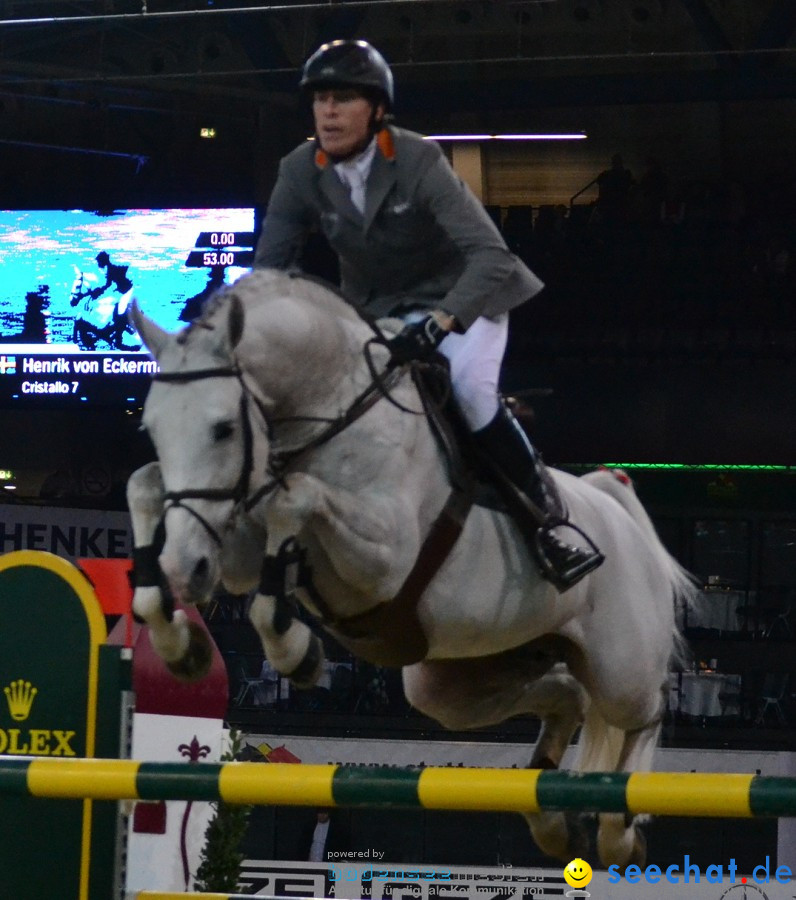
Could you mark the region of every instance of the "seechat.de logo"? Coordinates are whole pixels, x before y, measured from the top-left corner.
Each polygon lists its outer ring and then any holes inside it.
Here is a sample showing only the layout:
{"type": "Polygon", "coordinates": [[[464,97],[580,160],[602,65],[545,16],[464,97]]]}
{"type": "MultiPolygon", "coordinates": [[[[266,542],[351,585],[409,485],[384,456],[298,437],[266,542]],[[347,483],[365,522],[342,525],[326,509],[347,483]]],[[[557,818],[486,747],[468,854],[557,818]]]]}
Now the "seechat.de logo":
{"type": "Polygon", "coordinates": [[[585,889],[591,881],[593,876],[593,872],[589,863],[579,857],[572,860],[565,868],[563,872],[564,878],[567,884],[574,889],[566,892],[566,897],[571,898],[588,898],[592,895],[585,889]]]}
{"type": "Polygon", "coordinates": [[[20,678],[6,686],[4,690],[10,714],[15,721],[24,721],[29,717],[34,700],[38,692],[37,688],[33,686],[31,682],[20,678]]]}

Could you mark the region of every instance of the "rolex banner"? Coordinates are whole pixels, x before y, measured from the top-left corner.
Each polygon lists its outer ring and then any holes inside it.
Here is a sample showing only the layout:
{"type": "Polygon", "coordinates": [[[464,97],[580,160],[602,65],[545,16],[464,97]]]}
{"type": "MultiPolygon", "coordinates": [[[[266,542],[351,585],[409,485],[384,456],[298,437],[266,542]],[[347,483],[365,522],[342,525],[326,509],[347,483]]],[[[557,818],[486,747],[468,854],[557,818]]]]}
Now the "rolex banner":
{"type": "MultiPolygon", "coordinates": [[[[97,739],[98,678],[100,646],[106,639],[105,621],[98,601],[85,577],[67,561],[48,553],[21,551],[0,556],[0,755],[44,757],[64,760],[95,755],[97,739]]],[[[87,801],[5,795],[0,798],[0,870],[2,881],[0,896],[22,900],[38,900],[53,896],[90,900],[97,894],[89,890],[91,862],[91,826],[97,805],[87,801]]]]}

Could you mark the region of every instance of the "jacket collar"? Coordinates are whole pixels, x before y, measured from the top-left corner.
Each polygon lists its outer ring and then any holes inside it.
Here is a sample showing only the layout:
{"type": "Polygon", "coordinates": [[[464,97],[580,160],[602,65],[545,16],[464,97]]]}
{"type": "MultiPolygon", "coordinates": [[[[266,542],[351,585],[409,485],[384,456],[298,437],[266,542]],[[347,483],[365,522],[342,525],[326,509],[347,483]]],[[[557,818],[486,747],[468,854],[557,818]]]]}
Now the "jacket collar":
{"type": "MultiPolygon", "coordinates": [[[[377,133],[376,140],[377,156],[380,155],[386,160],[393,163],[395,159],[395,150],[394,139],[392,133],[388,127],[384,127],[377,133]]],[[[317,142],[317,138],[315,138],[316,148],[314,158],[315,164],[318,169],[323,170],[333,165],[332,161],[326,153],[317,142]]]]}
{"type": "Polygon", "coordinates": [[[394,163],[396,154],[393,135],[389,127],[385,127],[377,134],[375,154],[367,184],[364,218],[351,202],[348,191],[335,172],[333,163],[327,154],[317,145],[314,157],[315,165],[320,172],[319,186],[332,201],[341,214],[358,224],[363,224],[364,231],[368,229],[372,223],[378,210],[395,182],[396,176],[394,163]]]}
{"type": "Polygon", "coordinates": [[[392,133],[389,128],[384,128],[377,134],[377,152],[374,157],[367,185],[364,216],[365,231],[370,227],[379,209],[396,181],[395,152],[395,146],[392,133]]]}

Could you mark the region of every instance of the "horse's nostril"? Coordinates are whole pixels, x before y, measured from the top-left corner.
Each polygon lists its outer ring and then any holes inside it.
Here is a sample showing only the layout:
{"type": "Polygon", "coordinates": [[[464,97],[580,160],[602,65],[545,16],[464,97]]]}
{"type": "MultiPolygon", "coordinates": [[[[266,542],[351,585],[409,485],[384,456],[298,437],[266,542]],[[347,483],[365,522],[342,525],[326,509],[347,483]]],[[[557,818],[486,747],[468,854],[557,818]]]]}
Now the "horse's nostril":
{"type": "Polygon", "coordinates": [[[207,558],[203,557],[195,565],[193,573],[192,580],[197,581],[205,579],[208,573],[209,565],[207,558]]]}

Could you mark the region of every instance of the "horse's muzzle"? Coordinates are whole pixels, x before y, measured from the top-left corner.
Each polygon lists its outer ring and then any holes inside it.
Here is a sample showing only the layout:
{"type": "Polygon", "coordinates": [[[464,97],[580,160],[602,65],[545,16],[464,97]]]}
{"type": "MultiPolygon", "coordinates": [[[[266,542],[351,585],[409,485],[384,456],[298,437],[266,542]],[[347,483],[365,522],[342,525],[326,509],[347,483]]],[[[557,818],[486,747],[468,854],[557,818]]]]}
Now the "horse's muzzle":
{"type": "Polygon", "coordinates": [[[195,560],[174,561],[167,554],[163,553],[160,558],[159,563],[175,601],[183,604],[202,605],[209,597],[212,591],[216,580],[215,567],[207,556],[201,556],[195,560]]]}

